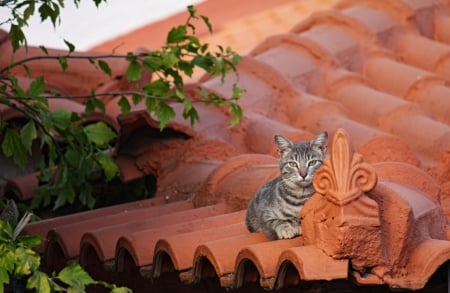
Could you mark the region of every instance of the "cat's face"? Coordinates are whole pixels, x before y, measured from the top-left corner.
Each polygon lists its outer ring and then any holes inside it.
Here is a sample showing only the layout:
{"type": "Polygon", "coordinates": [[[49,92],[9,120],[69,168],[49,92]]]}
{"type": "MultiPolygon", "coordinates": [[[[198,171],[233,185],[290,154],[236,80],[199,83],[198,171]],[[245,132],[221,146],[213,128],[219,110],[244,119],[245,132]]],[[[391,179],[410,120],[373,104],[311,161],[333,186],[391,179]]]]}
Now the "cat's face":
{"type": "Polygon", "coordinates": [[[311,186],[315,172],[319,169],[325,156],[327,140],[328,137],[327,132],[322,132],[312,140],[308,142],[293,143],[281,135],[275,135],[275,141],[277,145],[280,157],[280,171],[284,181],[288,183],[290,186],[305,187],[311,186]]]}

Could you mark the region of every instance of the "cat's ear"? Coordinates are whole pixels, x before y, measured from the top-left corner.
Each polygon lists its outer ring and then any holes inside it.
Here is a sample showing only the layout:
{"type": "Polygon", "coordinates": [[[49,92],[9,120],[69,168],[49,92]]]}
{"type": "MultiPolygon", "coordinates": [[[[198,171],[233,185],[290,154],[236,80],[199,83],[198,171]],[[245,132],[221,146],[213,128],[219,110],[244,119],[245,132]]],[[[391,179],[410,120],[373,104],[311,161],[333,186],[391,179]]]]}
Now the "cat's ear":
{"type": "Polygon", "coordinates": [[[325,131],[324,131],[319,134],[312,140],[310,142],[312,148],[317,148],[321,150],[324,154],[326,152],[328,140],[328,133],[325,131]]]}
{"type": "Polygon", "coordinates": [[[292,142],[283,136],[281,135],[275,135],[274,139],[277,146],[279,155],[281,155],[288,151],[292,150],[293,146],[294,146],[292,142]]]}

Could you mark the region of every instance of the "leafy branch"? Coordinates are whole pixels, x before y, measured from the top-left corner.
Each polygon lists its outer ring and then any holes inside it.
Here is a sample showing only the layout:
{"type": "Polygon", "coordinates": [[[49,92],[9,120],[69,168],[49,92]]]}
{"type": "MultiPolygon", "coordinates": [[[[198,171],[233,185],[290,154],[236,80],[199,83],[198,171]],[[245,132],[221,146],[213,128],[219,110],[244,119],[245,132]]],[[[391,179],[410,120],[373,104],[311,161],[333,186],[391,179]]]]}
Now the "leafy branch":
{"type": "MultiPolygon", "coordinates": [[[[100,178],[108,183],[119,174],[119,169],[111,155],[117,132],[104,122],[86,124],[84,116],[65,109],[50,110],[49,100],[65,98],[82,99],[85,104],[85,115],[89,115],[95,111],[105,112],[105,105],[101,98],[108,96],[120,97],[118,104],[124,116],[132,111],[132,107],[143,103],[149,113],[158,119],[162,131],[175,116],[174,103],[180,103],[184,106],[182,116],[193,125],[200,119],[195,106],[200,104],[225,107],[232,116],[230,126],[236,125],[242,116],[239,100],[246,91],[238,86],[239,77],[236,68],[241,57],[231,49],[218,46],[216,52],[211,52],[208,44],[203,44],[195,35],[194,21],[200,21],[212,34],[212,27],[207,16],[199,15],[193,6],[188,6],[189,15],[185,23],[171,29],[168,33],[165,45],[158,50],[145,53],[129,53],[124,55],[106,54],[90,56],[75,54],[75,45],[64,39],[68,49],[67,54],[52,55],[44,46],[40,47],[43,55],[27,57],[20,60],[13,60],[21,46],[28,50],[27,40],[22,28],[26,26],[32,15],[39,14],[42,22],[49,21],[56,27],[60,21],[60,12],[64,5],[64,0],[0,0],[0,7],[8,8],[11,13],[10,18],[0,19],[0,24],[10,24],[9,36],[14,54],[9,64],[0,69],[0,105],[16,112],[24,118],[18,121],[7,121],[0,114],[0,148],[4,155],[11,158],[18,166],[24,168],[33,152],[33,146],[38,146],[42,159],[40,165],[39,185],[32,203],[32,208],[52,205],[56,209],[68,204],[79,204],[88,208],[95,208],[96,200],[93,183],[100,178]],[[68,71],[70,60],[86,60],[112,79],[113,73],[107,61],[118,58],[128,62],[125,76],[132,89],[122,91],[98,92],[91,88],[86,94],[79,94],[66,97],[49,87],[43,76],[33,77],[30,64],[38,60],[57,60],[63,74],[68,71]],[[185,94],[184,77],[192,77],[195,70],[200,70],[223,81],[232,73],[236,74],[230,95],[224,97],[200,87],[198,97],[190,99],[185,94]],[[23,87],[14,69],[24,67],[29,84],[23,87]],[[141,80],[150,73],[153,78],[149,81],[141,80]]],[[[0,216],[0,293],[4,291],[5,286],[22,286],[20,290],[31,289],[39,292],[72,291],[84,292],[89,285],[100,285],[116,293],[129,292],[129,289],[94,280],[77,264],[70,265],[59,272],[49,275],[39,270],[41,257],[32,249],[41,243],[41,237],[20,234],[32,215],[27,213],[18,221],[18,212],[4,208],[0,216]]],[[[97,7],[107,0],[92,0],[97,7]]],[[[81,0],[72,0],[78,6],[81,0]]]]}
{"type": "Polygon", "coordinates": [[[64,268],[58,273],[54,273],[50,276],[39,269],[41,259],[39,254],[32,249],[40,244],[42,240],[40,236],[20,235],[25,226],[28,224],[32,215],[29,213],[25,213],[18,223],[17,220],[17,213],[15,205],[13,201],[9,201],[6,207],[2,212],[0,216],[0,293],[4,293],[5,287],[13,290],[22,292],[28,289],[43,293],[60,291],[71,292],[85,292],[87,287],[93,285],[99,285],[109,289],[112,293],[127,293],[132,291],[125,287],[121,287],[101,281],[95,281],[90,276],[79,264],[73,264],[64,268]]]}
{"type": "MultiPolygon", "coordinates": [[[[165,45],[158,50],[142,53],[87,55],[75,54],[75,46],[66,40],[67,54],[52,55],[45,47],[41,46],[42,55],[29,57],[19,60],[13,60],[7,65],[0,69],[0,103],[21,113],[29,121],[17,128],[9,121],[0,121],[0,144],[4,155],[13,159],[16,164],[22,167],[26,166],[28,157],[32,152],[32,145],[38,143],[42,154],[39,179],[40,185],[32,204],[32,208],[53,204],[54,209],[69,204],[78,203],[92,209],[96,203],[93,185],[93,180],[101,175],[108,182],[118,175],[119,169],[110,155],[117,133],[108,125],[102,122],[85,125],[83,116],[66,110],[51,111],[48,104],[49,99],[71,98],[85,101],[85,115],[89,115],[95,111],[105,112],[105,106],[101,97],[110,96],[120,97],[118,103],[122,113],[126,116],[137,104],[143,104],[151,115],[157,119],[162,131],[176,115],[173,105],[180,102],[183,106],[182,117],[194,125],[200,118],[196,108],[198,104],[211,105],[226,108],[231,115],[230,126],[236,125],[242,116],[242,112],[239,101],[245,91],[237,85],[239,79],[236,68],[241,57],[230,48],[217,47],[215,52],[211,52],[209,45],[201,42],[195,35],[195,21],[199,21],[212,32],[212,25],[206,16],[199,15],[193,6],[188,6],[189,14],[185,23],[173,28],[168,32],[165,45]],[[118,58],[128,62],[125,77],[133,88],[132,90],[101,92],[90,89],[86,93],[66,97],[47,87],[44,77],[31,78],[32,73],[28,65],[38,60],[53,60],[58,61],[63,75],[68,70],[71,60],[86,60],[96,68],[111,78],[113,73],[107,60],[118,58]],[[185,95],[185,77],[192,77],[195,70],[200,70],[223,81],[232,73],[236,75],[229,98],[222,96],[199,87],[199,96],[192,99],[185,95]],[[28,88],[22,88],[13,70],[18,67],[23,67],[31,82],[28,88]],[[141,80],[147,72],[153,77],[150,81],[141,80]]],[[[64,7],[64,2],[59,0],[14,0],[0,2],[0,6],[11,7],[12,17],[5,21],[11,24],[9,34],[14,52],[27,44],[22,29],[35,12],[40,14],[42,21],[50,21],[55,27],[60,21],[60,9],[64,7]]],[[[93,0],[97,6],[105,0],[93,0]]],[[[73,0],[77,6],[81,0],[73,0]]]]}

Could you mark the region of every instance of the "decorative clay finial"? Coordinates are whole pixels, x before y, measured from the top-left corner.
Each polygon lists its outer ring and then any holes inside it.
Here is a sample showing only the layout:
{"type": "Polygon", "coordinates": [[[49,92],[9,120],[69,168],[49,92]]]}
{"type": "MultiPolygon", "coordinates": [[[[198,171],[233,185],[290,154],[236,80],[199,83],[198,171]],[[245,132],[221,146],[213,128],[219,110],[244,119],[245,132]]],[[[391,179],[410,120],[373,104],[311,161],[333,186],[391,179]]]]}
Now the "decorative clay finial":
{"type": "Polygon", "coordinates": [[[316,192],[324,196],[333,203],[339,206],[345,205],[361,196],[362,193],[371,191],[375,186],[377,182],[377,176],[372,166],[364,162],[362,156],[355,152],[351,144],[349,143],[348,136],[343,129],[338,129],[333,138],[330,159],[325,160],[324,164],[320,170],[318,170],[315,176],[314,185],[316,192]]]}

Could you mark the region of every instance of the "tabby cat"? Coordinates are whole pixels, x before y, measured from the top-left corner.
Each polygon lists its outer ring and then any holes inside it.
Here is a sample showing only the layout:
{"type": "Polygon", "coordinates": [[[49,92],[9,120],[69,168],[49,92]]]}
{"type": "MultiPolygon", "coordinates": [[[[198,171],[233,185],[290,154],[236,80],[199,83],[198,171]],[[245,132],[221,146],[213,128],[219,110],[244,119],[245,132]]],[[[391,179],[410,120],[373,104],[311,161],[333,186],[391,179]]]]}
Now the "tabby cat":
{"type": "Polygon", "coordinates": [[[301,230],[299,214],[307,199],[312,196],[315,191],[312,183],[314,174],[321,165],[326,153],[326,148],[328,137],[327,131],[323,131],[309,142],[300,142],[294,143],[281,135],[275,135],[275,143],[278,149],[279,157],[280,175],[276,178],[263,185],[256,193],[254,197],[249,203],[246,218],[246,224],[249,231],[254,232],[260,231],[265,233],[267,237],[273,240],[278,239],[289,239],[302,234],[301,230]]]}

